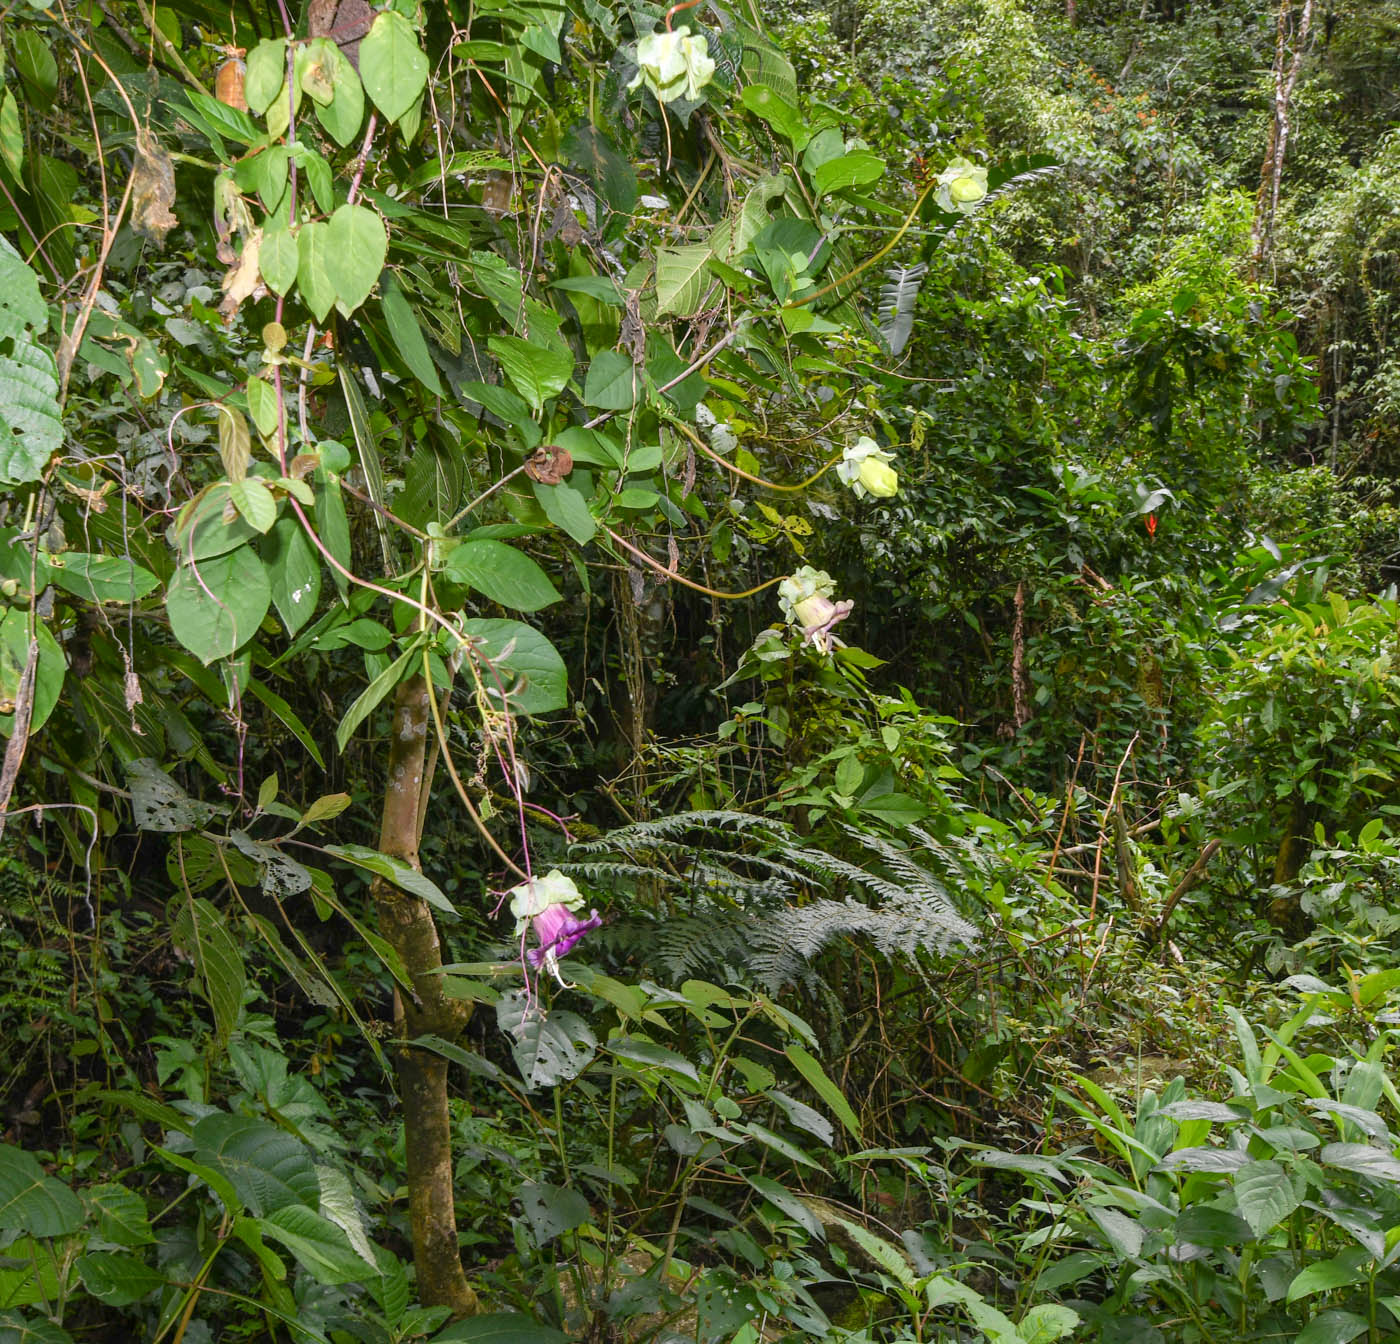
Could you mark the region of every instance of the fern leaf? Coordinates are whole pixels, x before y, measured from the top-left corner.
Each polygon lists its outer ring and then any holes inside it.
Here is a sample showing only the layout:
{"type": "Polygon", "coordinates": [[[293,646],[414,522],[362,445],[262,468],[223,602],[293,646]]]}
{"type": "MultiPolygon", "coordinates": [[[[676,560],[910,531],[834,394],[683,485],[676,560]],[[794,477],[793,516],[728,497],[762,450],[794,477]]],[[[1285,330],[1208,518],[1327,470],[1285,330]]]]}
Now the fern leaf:
{"type": "Polygon", "coordinates": [[[881,336],[891,356],[898,356],[904,349],[912,333],[915,306],[921,282],[928,269],[927,262],[908,267],[896,265],[885,272],[889,282],[881,287],[878,311],[878,328],[881,336]]]}

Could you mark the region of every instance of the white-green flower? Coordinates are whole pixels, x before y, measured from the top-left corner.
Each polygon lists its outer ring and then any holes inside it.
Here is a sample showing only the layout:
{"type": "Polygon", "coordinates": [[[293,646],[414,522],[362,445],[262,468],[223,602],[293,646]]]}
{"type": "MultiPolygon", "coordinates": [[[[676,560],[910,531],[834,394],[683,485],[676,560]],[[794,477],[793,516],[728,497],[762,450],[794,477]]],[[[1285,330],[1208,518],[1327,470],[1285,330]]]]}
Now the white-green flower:
{"type": "Polygon", "coordinates": [[[823,653],[829,653],[838,641],[832,632],[835,626],[848,617],[853,609],[853,601],[834,601],[834,582],[827,572],[804,566],[779,584],[778,593],[781,608],[787,621],[802,632],[803,642],[809,642],[823,653]]]}
{"type": "Polygon", "coordinates": [[[585,900],[572,879],[562,873],[556,868],[545,875],[517,885],[509,890],[511,913],[517,918],[516,935],[521,936],[534,918],[542,914],[551,906],[562,906],[571,911],[577,911],[583,907],[585,900]]]}
{"type": "Polygon", "coordinates": [[[683,25],[675,30],[653,33],[640,39],[637,45],[638,72],[627,87],[631,90],[643,86],[650,89],[660,103],[667,104],[683,96],[694,102],[715,74],[715,62],[709,55],[706,38],[702,35],[691,35],[689,27],[683,25]]]}
{"type": "Polygon", "coordinates": [[[961,158],[954,158],[938,177],[935,198],[938,205],[945,211],[968,213],[987,195],[988,170],[961,158]]]}
{"type": "Polygon", "coordinates": [[[891,498],[898,492],[898,474],[890,465],[894,460],[893,454],[881,449],[872,438],[862,436],[854,445],[849,445],[844,449],[842,462],[836,466],[837,475],[859,498],[868,495],[879,498],[891,498]]]}

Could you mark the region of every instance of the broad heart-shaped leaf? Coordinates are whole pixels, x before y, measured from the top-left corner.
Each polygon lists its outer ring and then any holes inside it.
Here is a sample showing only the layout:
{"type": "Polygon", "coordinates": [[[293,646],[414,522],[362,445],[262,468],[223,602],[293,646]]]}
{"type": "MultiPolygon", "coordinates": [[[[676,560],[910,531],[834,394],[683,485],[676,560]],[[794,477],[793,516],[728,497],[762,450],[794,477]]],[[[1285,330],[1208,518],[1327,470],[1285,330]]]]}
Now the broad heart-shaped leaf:
{"type": "Polygon", "coordinates": [[[285,88],[286,68],[286,39],[262,40],[248,54],[245,73],[244,96],[250,111],[258,115],[263,115],[274,99],[285,88]]]}
{"type": "Polygon", "coordinates": [[[258,1225],[264,1236],[284,1244],[295,1257],[319,1282],[330,1285],[364,1281],[378,1277],[378,1269],[370,1267],[352,1247],[344,1230],[317,1212],[300,1204],[289,1204],[258,1220],[258,1225]]]}
{"type": "Polygon", "coordinates": [[[31,1154],[7,1144],[0,1144],[0,1231],[14,1231],[37,1237],[54,1237],[70,1235],[83,1225],[84,1213],[81,1201],[66,1185],[45,1175],[37,1160],[31,1154]]]}
{"type": "Polygon", "coordinates": [[[1256,1236],[1261,1238],[1291,1214],[1300,1203],[1288,1174],[1280,1163],[1270,1160],[1250,1162],[1239,1170],[1235,1177],[1234,1187],[1238,1212],[1250,1225],[1256,1236]]]}
{"type": "Polygon", "coordinates": [[[429,65],[407,20],[392,9],[378,14],[359,48],[360,74],[365,90],[388,123],[396,122],[415,105],[426,85],[429,65]]]}
{"type": "Polygon", "coordinates": [[[445,913],[454,915],[458,912],[434,882],[404,861],[360,845],[325,845],[325,852],[334,855],[373,873],[412,895],[416,896],[445,913]]]}
{"type": "Polygon", "coordinates": [[[298,258],[297,286],[300,296],[318,323],[322,323],[336,301],[337,291],[330,267],[330,241],[328,224],[317,221],[301,225],[297,234],[298,258]]]}
{"type": "Polygon", "coordinates": [[[560,600],[561,596],[541,567],[529,557],[505,543],[492,539],[465,540],[449,552],[444,562],[444,574],[454,581],[467,585],[503,606],[531,613],[560,600]]]}
{"type": "MultiPolygon", "coordinates": [[[[0,715],[0,735],[10,737],[14,724],[14,705],[24,671],[28,664],[30,633],[27,609],[17,606],[8,608],[0,618],[0,694],[12,708],[9,712],[0,715]]],[[[46,625],[36,620],[33,633],[37,648],[37,660],[28,731],[37,732],[48,719],[58,700],[67,669],[67,661],[60,646],[46,625]]]]}
{"type": "Polygon", "coordinates": [[[336,209],[327,226],[327,269],[343,313],[347,316],[364,302],[379,279],[387,253],[387,236],[383,222],[377,212],[364,206],[345,204],[336,209]]]}
{"type": "Polygon", "coordinates": [[[288,227],[268,227],[264,231],[258,256],[260,271],[265,282],[272,291],[280,296],[286,295],[298,277],[300,261],[297,239],[288,227]]]}
{"type": "Polygon", "coordinates": [[[707,264],[712,254],[709,242],[676,248],[658,249],[656,263],[656,290],[658,315],[673,314],[680,317],[689,317],[697,311],[703,300],[710,274],[707,264]]]}
{"type": "Polygon", "coordinates": [[[17,484],[38,480],[50,458],[61,446],[64,438],[58,402],[58,382],[53,358],[47,350],[24,335],[15,335],[10,355],[0,354],[0,484],[17,484]]]}
{"type": "Polygon", "coordinates": [[[542,1012],[538,997],[519,989],[502,995],[496,1006],[498,1026],[511,1038],[512,1055],[528,1088],[551,1086],[578,1076],[593,1059],[597,1048],[596,1039],[588,1025],[574,1014],[566,1011],[542,1012]]]}
{"type": "Polygon", "coordinates": [[[230,656],[255,634],[269,607],[271,596],[269,580],[262,564],[250,547],[244,546],[226,554],[190,564],[180,564],[167,590],[166,605],[172,631],[178,640],[206,665],[217,659],[230,656]]]}
{"type": "Polygon", "coordinates": [[[183,950],[194,964],[200,979],[200,987],[213,1012],[217,1040],[226,1042],[237,1023],[246,982],[246,972],[239,948],[219,911],[204,898],[186,899],[179,909],[171,930],[174,943],[183,950]]]}
{"type": "Polygon", "coordinates": [[[585,381],[584,402],[591,407],[617,411],[630,409],[635,403],[642,378],[631,357],[618,351],[604,350],[595,355],[589,366],[585,381]]]}
{"type": "Polygon", "coordinates": [[[512,383],[536,412],[540,411],[546,399],[559,393],[567,383],[574,366],[573,355],[551,347],[538,345],[517,337],[500,336],[490,338],[487,346],[495,354],[512,383]]]}
{"type": "Polygon", "coordinates": [[[331,80],[334,95],[328,104],[316,106],[316,114],[325,130],[344,148],[357,138],[364,117],[364,92],[359,75],[336,43],[328,43],[334,54],[331,58],[331,80]]]}
{"type": "Polygon", "coordinates": [[[556,1329],[540,1324],[528,1316],[511,1313],[489,1313],[456,1322],[434,1336],[431,1344],[567,1344],[567,1337],[556,1329]]]}
{"type": "Polygon", "coordinates": [[[463,630],[471,644],[473,657],[477,660],[488,697],[499,704],[503,687],[510,712],[528,715],[542,714],[566,707],[568,703],[566,667],[561,656],[546,637],[528,625],[513,620],[478,618],[463,622],[463,630]]]}
{"type": "Polygon", "coordinates": [[[563,1232],[572,1230],[588,1222],[592,1214],[587,1200],[576,1190],[545,1183],[525,1181],[517,1188],[516,1195],[520,1200],[537,1246],[542,1246],[563,1232]]]}
{"type": "Polygon", "coordinates": [[[264,554],[272,601],[289,635],[295,636],[314,612],[319,600],[321,585],[320,558],[297,517],[284,517],[271,531],[264,554]]]}
{"type": "Polygon", "coordinates": [[[194,1157],[225,1176],[249,1211],[260,1218],[285,1208],[299,1205],[314,1208],[318,1202],[320,1185],[312,1155],[302,1142],[277,1126],[262,1120],[222,1112],[206,1116],[193,1127],[194,1157]]]}
{"type": "Polygon", "coordinates": [[[851,187],[866,185],[878,179],[885,171],[885,162],[876,155],[866,150],[857,150],[821,164],[813,174],[813,183],[819,196],[851,187]]]}

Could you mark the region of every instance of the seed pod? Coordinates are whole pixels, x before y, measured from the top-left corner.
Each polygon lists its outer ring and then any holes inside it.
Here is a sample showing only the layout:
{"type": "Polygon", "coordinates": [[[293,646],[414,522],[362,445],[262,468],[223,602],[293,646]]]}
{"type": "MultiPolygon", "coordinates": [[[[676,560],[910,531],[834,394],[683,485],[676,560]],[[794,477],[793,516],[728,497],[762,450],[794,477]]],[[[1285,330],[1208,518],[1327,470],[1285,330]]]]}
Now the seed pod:
{"type": "Polygon", "coordinates": [[[237,110],[246,112],[248,108],[244,92],[246,71],[245,61],[237,57],[232,57],[224,62],[218,69],[215,79],[215,92],[218,100],[237,110]]]}

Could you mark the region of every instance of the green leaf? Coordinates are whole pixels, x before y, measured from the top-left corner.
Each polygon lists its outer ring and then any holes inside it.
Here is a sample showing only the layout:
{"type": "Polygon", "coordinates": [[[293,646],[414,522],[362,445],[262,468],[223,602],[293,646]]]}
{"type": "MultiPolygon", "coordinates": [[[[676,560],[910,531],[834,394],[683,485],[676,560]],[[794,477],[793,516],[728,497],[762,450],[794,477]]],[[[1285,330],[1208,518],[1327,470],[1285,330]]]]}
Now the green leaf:
{"type": "Polygon", "coordinates": [[[551,484],[532,482],[534,495],[550,521],[569,534],[574,541],[581,545],[587,544],[596,533],[597,525],[583,497],[578,490],[565,483],[551,484]]]}
{"type": "Polygon", "coordinates": [[[225,1043],[237,1024],[246,982],[246,972],[239,948],[219,911],[204,898],[185,899],[180,906],[171,928],[172,939],[192,960],[198,973],[200,989],[213,1011],[217,1039],[225,1043]]]}
{"type": "Polygon", "coordinates": [[[471,587],[502,606],[526,612],[533,612],[560,600],[561,596],[542,568],[532,559],[504,542],[488,539],[464,541],[447,553],[442,571],[451,580],[471,587]]]}
{"type": "Polygon", "coordinates": [[[387,236],[382,219],[376,211],[360,205],[345,204],[336,209],[327,226],[327,245],[326,268],[343,313],[347,316],[365,302],[380,276],[387,253],[387,236]]]}
{"type": "Polygon", "coordinates": [[[426,902],[444,913],[456,915],[457,911],[435,883],[406,862],[367,847],[352,844],[324,846],[324,851],[368,871],[426,902]]]}
{"type": "Polygon", "coordinates": [[[496,1006],[498,1027],[511,1039],[512,1055],[529,1089],[554,1085],[578,1076],[591,1062],[597,1050],[597,1041],[588,1025],[571,1012],[555,1010],[546,1015],[534,1009],[531,997],[522,989],[502,995],[496,1006]]]}
{"type": "Polygon", "coordinates": [[[325,764],[320,750],[303,723],[284,699],[257,678],[249,678],[247,689],[250,693],[270,709],[273,713],[293,734],[320,768],[324,770],[325,764]]]}
{"type": "Polygon", "coordinates": [[[250,415],[260,434],[269,438],[278,428],[279,416],[276,390],[269,381],[260,377],[250,377],[246,384],[245,393],[250,415]]]}
{"type": "MultiPolygon", "coordinates": [[[[300,296],[318,323],[323,323],[330,310],[335,304],[338,292],[332,270],[329,224],[317,221],[301,225],[297,234],[298,255],[299,259],[297,281],[300,296]]],[[[272,431],[262,430],[265,434],[272,431]]]]}
{"type": "Polygon", "coordinates": [[[301,1265],[321,1283],[331,1285],[368,1281],[378,1277],[378,1269],[371,1268],[350,1244],[343,1229],[317,1212],[300,1204],[290,1204],[258,1220],[258,1227],[265,1236],[286,1246],[301,1265]]]}
{"type": "Polygon", "coordinates": [[[503,695],[510,712],[528,715],[538,715],[567,707],[567,671],[562,657],[546,637],[528,625],[514,620],[477,618],[463,622],[463,630],[471,646],[472,657],[477,661],[487,696],[498,705],[503,695]]]}
{"type": "Polygon", "coordinates": [[[1353,1246],[1333,1258],[1311,1264],[1298,1273],[1289,1284],[1285,1300],[1291,1304],[1311,1295],[1363,1282],[1367,1279],[1367,1265],[1370,1259],[1369,1253],[1362,1247],[1353,1246]]]}
{"type": "Polygon", "coordinates": [[[285,296],[297,279],[300,264],[298,246],[295,236],[286,226],[268,227],[263,233],[259,253],[259,268],[263,278],[270,289],[279,296],[285,296]]]}
{"type": "Polygon", "coordinates": [[[337,749],[343,753],[350,738],[358,727],[402,679],[409,674],[415,661],[421,659],[421,649],[415,644],[375,677],[345,712],[336,730],[337,749]]]}
{"type": "Polygon", "coordinates": [[[240,515],[260,534],[266,534],[277,520],[277,504],[271,492],[260,479],[246,477],[229,483],[229,495],[240,515]]]}
{"type": "Polygon", "coordinates": [[[250,111],[258,115],[264,115],[276,96],[284,90],[286,74],[286,39],[263,40],[249,52],[246,62],[244,96],[250,111]]]}
{"type": "Polygon", "coordinates": [[[790,140],[796,150],[800,152],[810,138],[810,131],[798,109],[771,87],[760,82],[748,84],[743,90],[741,99],[745,107],[766,122],[776,131],[790,140]]]}
{"type": "Polygon", "coordinates": [[[1079,1315],[1072,1309],[1059,1304],[1047,1303],[1032,1307],[1016,1325],[1017,1336],[1027,1344],[1050,1344],[1073,1333],[1080,1321],[1079,1315]]]}
{"type": "Polygon", "coordinates": [[[825,1234],[821,1222],[801,1199],[771,1178],[745,1173],[745,1179],[760,1195],[801,1226],[814,1238],[825,1240],[825,1234]]]}
{"type": "Polygon", "coordinates": [[[516,1193],[532,1231],[536,1245],[543,1246],[563,1232],[570,1231],[589,1222],[591,1217],[591,1211],[587,1200],[576,1190],[545,1183],[526,1181],[517,1187],[516,1193]]]}
{"type": "Polygon", "coordinates": [[[17,102],[11,90],[5,90],[0,99],[0,157],[14,178],[19,179],[23,168],[24,137],[17,102]]]}
{"type": "Polygon", "coordinates": [[[708,242],[676,248],[658,249],[656,263],[657,316],[672,314],[681,317],[691,317],[701,306],[710,276],[708,265],[712,246],[708,242]]]}
{"type": "Polygon", "coordinates": [[[1388,1152],[1367,1145],[1347,1143],[1333,1143],[1322,1148],[1319,1155],[1320,1161],[1325,1165],[1335,1167],[1371,1178],[1393,1183],[1400,1182],[1400,1162],[1388,1152]]]}
{"type": "Polygon", "coordinates": [[[1280,1163],[1270,1160],[1250,1162],[1236,1174],[1234,1187],[1238,1212],[1248,1222],[1256,1237],[1261,1238],[1291,1214],[1300,1204],[1288,1174],[1280,1163]]]}
{"type": "Polygon", "coordinates": [[[348,146],[358,137],[364,117],[364,91],[360,78],[352,64],[335,43],[328,43],[333,54],[331,58],[331,81],[333,88],[333,96],[330,103],[316,105],[316,116],[329,135],[342,147],[348,146]]]}
{"type": "Polygon", "coordinates": [[[97,1230],[102,1240],[124,1247],[133,1247],[154,1242],[156,1238],[151,1229],[145,1201],[140,1194],[116,1183],[101,1183],[84,1189],[84,1198],[98,1215],[97,1230]]]}
{"type": "Polygon", "coordinates": [[[1346,1344],[1366,1332],[1369,1328],[1367,1320],[1358,1314],[1333,1307],[1316,1315],[1293,1340],[1291,1344],[1346,1344]]]}
{"type": "MultiPolygon", "coordinates": [[[[14,706],[23,674],[28,665],[30,640],[29,612],[17,606],[6,609],[0,617],[0,695],[11,708],[0,716],[0,736],[11,737],[14,726],[14,706]]],[[[67,662],[62,650],[46,625],[36,619],[33,630],[37,658],[28,732],[35,733],[44,725],[57,703],[66,674],[67,662]]]]}
{"type": "Polygon", "coordinates": [[[133,603],[153,590],[160,583],[156,576],[125,557],[72,552],[50,557],[50,571],[52,580],[56,585],[77,596],[96,602],[113,601],[133,603]]]}
{"type": "Polygon", "coordinates": [[[415,105],[425,88],[429,71],[427,58],[420,49],[413,30],[405,18],[393,10],[386,10],[378,15],[359,47],[359,69],[365,90],[386,120],[395,123],[415,105]]]}
{"type": "Polygon", "coordinates": [[[398,354],[415,378],[435,396],[443,396],[443,391],[417,317],[391,273],[384,277],[381,287],[381,301],[391,340],[398,354]]]}
{"type": "Polygon", "coordinates": [[[45,1175],[36,1158],[22,1150],[7,1144],[0,1144],[0,1231],[21,1232],[36,1237],[55,1237],[71,1235],[82,1226],[84,1214],[81,1202],[65,1184],[45,1175]]]}
{"type": "Polygon", "coordinates": [[[574,367],[573,356],[565,351],[532,343],[517,337],[499,336],[488,339],[488,348],[498,359],[513,384],[535,411],[540,411],[546,399],[559,393],[566,385],[574,367]]]}
{"type": "Polygon", "coordinates": [[[585,382],[583,401],[587,406],[616,411],[629,410],[635,403],[642,379],[630,356],[617,351],[604,350],[595,355],[589,366],[585,382]]]}
{"type": "Polygon", "coordinates": [[[52,105],[58,86],[58,72],[57,65],[48,45],[35,27],[23,26],[11,30],[11,52],[16,70],[30,99],[43,111],[47,111],[52,105]]]}
{"type": "MultiPolygon", "coordinates": [[[[21,484],[39,479],[53,454],[62,446],[64,436],[58,399],[59,384],[52,354],[23,333],[12,336],[10,354],[0,354],[0,484],[21,484]]],[[[9,268],[0,265],[0,284],[9,268]]]]}
{"type": "Polygon", "coordinates": [[[132,1305],[164,1286],[166,1280],[164,1275],[129,1253],[96,1251],[81,1255],[76,1262],[77,1271],[88,1292],[112,1308],[132,1305]]]}
{"type": "Polygon", "coordinates": [[[864,186],[878,179],[885,171],[885,162],[876,155],[866,150],[857,150],[821,164],[813,174],[813,183],[819,197],[851,187],[864,186]]]}
{"type": "Polygon", "coordinates": [[[794,1042],[785,1047],[785,1054],[804,1079],[837,1117],[856,1141],[862,1141],[859,1122],[851,1106],[835,1083],[826,1075],[819,1062],[802,1046],[794,1042]]]}
{"type": "Polygon", "coordinates": [[[245,545],[223,555],[178,566],[166,593],[166,606],[172,632],[182,645],[207,665],[217,659],[231,655],[254,636],[268,609],[272,595],[266,571],[255,553],[245,545]]]}
{"type": "Polygon", "coordinates": [[[321,581],[320,558],[299,519],[285,516],[271,531],[265,557],[272,602],[290,636],[295,636],[314,612],[319,600],[321,581]]]}
{"type": "Polygon", "coordinates": [[[195,1158],[221,1174],[235,1190],[242,1204],[259,1219],[287,1207],[317,1205],[320,1187],[314,1162],[306,1145],[282,1129],[264,1120],[227,1113],[214,1113],[198,1121],[192,1131],[195,1158]]]}

